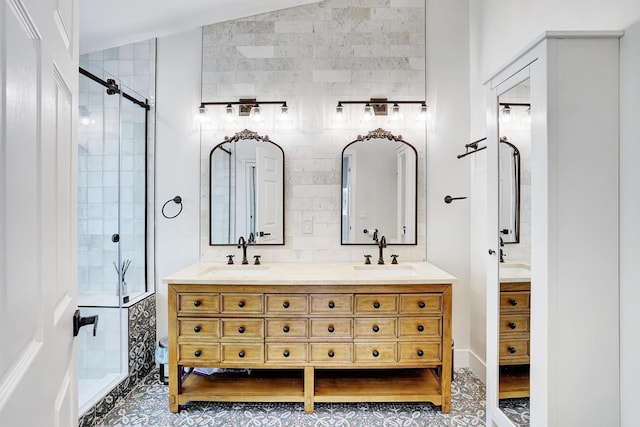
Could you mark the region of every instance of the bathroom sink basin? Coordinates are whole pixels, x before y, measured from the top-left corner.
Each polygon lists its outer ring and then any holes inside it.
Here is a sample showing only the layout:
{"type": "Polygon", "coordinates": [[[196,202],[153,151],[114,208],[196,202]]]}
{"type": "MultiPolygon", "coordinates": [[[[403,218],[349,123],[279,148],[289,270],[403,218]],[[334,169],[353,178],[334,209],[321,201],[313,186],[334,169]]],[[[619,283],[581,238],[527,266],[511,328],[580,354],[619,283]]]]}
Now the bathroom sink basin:
{"type": "Polygon", "coordinates": [[[357,265],[353,266],[354,269],[358,278],[367,279],[386,278],[399,277],[416,276],[417,274],[412,265],[392,264],[376,265],[378,264],[373,264],[369,265],[357,265]]]}
{"type": "Polygon", "coordinates": [[[216,266],[210,267],[202,271],[200,275],[204,275],[217,277],[234,278],[262,276],[269,270],[269,266],[256,265],[225,265],[223,266],[216,266]]]}
{"type": "Polygon", "coordinates": [[[508,279],[513,279],[530,280],[531,273],[530,266],[526,264],[516,263],[508,263],[506,264],[500,264],[500,276],[501,280],[508,279]]]}

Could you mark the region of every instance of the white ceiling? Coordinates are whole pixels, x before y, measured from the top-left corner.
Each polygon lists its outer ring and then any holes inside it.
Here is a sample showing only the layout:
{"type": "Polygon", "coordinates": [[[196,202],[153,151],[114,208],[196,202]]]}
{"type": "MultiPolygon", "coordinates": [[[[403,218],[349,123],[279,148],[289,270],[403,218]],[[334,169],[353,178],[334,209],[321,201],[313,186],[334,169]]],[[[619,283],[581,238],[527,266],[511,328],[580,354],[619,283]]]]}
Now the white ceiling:
{"type": "Polygon", "coordinates": [[[321,0],[107,0],[80,0],[80,53],[89,53],[130,43],[187,31],[206,25],[312,3],[316,3],[321,0]]]}

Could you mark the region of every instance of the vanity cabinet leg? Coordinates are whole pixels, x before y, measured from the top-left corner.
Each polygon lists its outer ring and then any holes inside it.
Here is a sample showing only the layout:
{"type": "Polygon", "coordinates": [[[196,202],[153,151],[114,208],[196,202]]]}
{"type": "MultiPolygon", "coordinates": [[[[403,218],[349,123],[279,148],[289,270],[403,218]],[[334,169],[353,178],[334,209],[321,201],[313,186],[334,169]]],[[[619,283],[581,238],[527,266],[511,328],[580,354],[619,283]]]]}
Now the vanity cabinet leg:
{"type": "Polygon", "coordinates": [[[315,386],[314,382],[315,380],[314,376],[315,376],[313,367],[304,367],[304,407],[305,413],[313,413],[314,407],[314,396],[315,386]]]}

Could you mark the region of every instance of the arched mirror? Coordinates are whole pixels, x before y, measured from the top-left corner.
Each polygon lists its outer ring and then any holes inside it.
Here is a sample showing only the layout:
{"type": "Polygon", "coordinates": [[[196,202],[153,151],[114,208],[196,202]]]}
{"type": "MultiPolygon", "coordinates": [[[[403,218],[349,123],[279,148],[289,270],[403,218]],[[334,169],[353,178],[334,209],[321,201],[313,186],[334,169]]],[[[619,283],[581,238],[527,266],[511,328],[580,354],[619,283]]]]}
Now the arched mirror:
{"type": "MultiPolygon", "coordinates": [[[[499,166],[500,170],[499,177],[500,178],[499,189],[500,210],[499,215],[500,222],[499,227],[500,236],[504,244],[519,243],[520,239],[520,171],[521,163],[520,152],[516,146],[509,141],[507,136],[500,137],[499,152],[499,166]]],[[[523,114],[527,114],[525,110],[523,114]]]]}
{"type": "Polygon", "coordinates": [[[400,136],[379,128],[363,136],[359,136],[344,148],[342,154],[342,172],[341,241],[342,245],[357,244],[375,244],[374,236],[385,236],[387,244],[398,244],[415,245],[417,241],[416,205],[417,197],[417,150],[400,136]]]}
{"type": "Polygon", "coordinates": [[[230,137],[225,137],[224,141],[214,147],[210,154],[210,245],[235,245],[240,237],[254,236],[256,244],[267,244],[280,245],[284,244],[284,154],[282,148],[265,136],[261,136],[254,132],[245,130],[230,137]]]}

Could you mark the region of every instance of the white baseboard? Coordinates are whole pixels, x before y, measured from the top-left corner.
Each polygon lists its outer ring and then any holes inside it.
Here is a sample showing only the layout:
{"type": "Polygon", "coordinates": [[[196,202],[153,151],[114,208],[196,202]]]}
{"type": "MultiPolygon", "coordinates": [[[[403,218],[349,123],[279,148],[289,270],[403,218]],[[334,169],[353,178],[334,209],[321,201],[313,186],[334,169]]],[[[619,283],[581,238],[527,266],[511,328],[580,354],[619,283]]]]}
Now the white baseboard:
{"type": "Polygon", "coordinates": [[[460,350],[454,349],[454,369],[464,368],[468,368],[484,383],[486,383],[486,366],[484,362],[474,353],[470,350],[466,349],[462,349],[460,350]]]}

